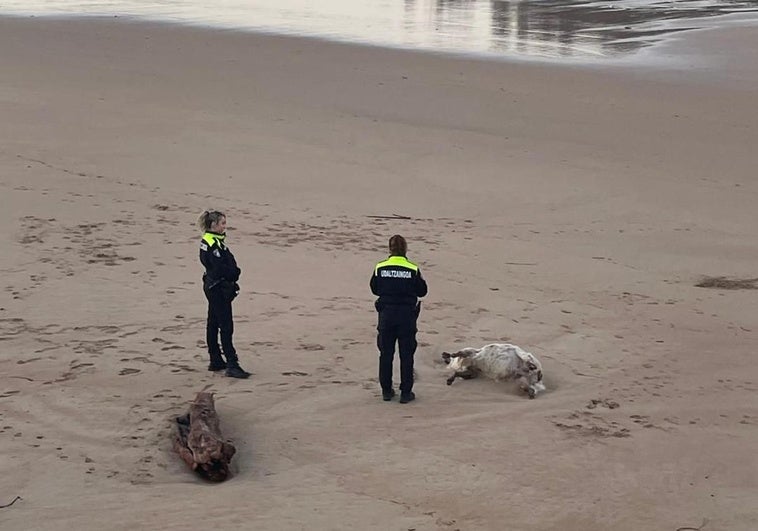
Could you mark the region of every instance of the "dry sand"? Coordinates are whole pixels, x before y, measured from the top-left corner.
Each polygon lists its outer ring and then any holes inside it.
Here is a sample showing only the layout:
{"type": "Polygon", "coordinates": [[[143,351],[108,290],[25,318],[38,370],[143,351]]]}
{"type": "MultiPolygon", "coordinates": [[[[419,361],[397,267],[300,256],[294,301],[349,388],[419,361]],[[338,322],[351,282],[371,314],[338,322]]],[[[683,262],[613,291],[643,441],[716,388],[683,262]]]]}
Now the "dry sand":
{"type": "MultiPolygon", "coordinates": [[[[758,291],[695,288],[702,276],[757,278],[758,112],[754,55],[714,65],[667,71],[489,62],[297,39],[107,21],[1,20],[0,25],[0,197],[2,297],[0,317],[0,504],[23,498],[0,512],[1,530],[265,529],[444,530],[753,530],[758,528],[758,291]],[[367,283],[374,263],[385,256],[386,239],[395,232],[404,234],[431,287],[420,323],[415,404],[382,403],[376,382],[375,316],[367,283]],[[228,211],[230,244],[243,268],[242,293],[236,302],[236,343],[251,380],[238,381],[207,373],[195,217],[207,205],[228,211]],[[204,387],[215,391],[223,430],[238,447],[233,479],[214,486],[196,479],[169,449],[173,420],[204,387]],[[447,388],[441,351],[507,339],[537,354],[545,367],[548,392],[531,402],[507,384],[462,380],[447,388]],[[409,221],[376,220],[370,215],[410,215],[409,221]]],[[[755,33],[733,30],[699,35],[685,43],[726,49],[736,41],[756,49],[755,33]]]]}

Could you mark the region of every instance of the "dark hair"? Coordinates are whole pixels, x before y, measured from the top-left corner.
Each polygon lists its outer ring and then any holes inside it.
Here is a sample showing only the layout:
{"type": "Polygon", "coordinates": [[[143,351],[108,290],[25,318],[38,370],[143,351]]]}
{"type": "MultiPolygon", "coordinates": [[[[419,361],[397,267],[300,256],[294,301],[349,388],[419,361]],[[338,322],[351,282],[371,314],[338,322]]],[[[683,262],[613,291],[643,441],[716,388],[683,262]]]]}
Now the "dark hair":
{"type": "Polygon", "coordinates": [[[407,243],[404,237],[400,235],[393,235],[389,240],[389,251],[392,256],[401,256],[405,257],[407,252],[407,243]]]}
{"type": "Polygon", "coordinates": [[[198,227],[204,232],[209,230],[213,224],[226,217],[224,213],[220,211],[214,210],[205,210],[199,217],[197,222],[198,227]]]}

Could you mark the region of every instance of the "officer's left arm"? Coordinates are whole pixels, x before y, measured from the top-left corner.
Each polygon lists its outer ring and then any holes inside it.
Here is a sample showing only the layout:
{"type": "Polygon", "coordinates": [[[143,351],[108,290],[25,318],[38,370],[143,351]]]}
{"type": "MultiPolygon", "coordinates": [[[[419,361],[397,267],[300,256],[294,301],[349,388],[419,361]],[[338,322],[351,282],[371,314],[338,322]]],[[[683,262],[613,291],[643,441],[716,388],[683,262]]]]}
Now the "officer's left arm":
{"type": "Polygon", "coordinates": [[[423,278],[420,269],[418,269],[416,277],[416,297],[424,297],[428,292],[428,288],[426,282],[423,278]]]}

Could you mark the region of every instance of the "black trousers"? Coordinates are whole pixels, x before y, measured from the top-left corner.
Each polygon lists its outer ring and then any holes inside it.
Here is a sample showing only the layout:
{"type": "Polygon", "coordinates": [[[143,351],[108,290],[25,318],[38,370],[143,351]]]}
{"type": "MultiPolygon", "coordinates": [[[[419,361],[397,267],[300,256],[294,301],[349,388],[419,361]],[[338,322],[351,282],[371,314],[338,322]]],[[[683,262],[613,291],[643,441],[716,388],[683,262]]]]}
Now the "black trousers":
{"type": "Polygon", "coordinates": [[[209,290],[204,287],[204,292],[208,302],[208,309],[206,339],[211,362],[218,362],[222,361],[221,355],[222,349],[228,365],[232,366],[238,364],[236,351],[233,345],[232,337],[234,330],[232,308],[232,300],[226,296],[219,285],[209,290]],[[219,333],[221,341],[221,347],[219,347],[219,333]]]}
{"type": "Polygon", "coordinates": [[[400,360],[400,393],[407,393],[413,390],[414,378],[414,356],[417,346],[416,336],[418,315],[415,307],[409,306],[394,306],[388,305],[379,311],[378,324],[377,346],[380,352],[379,361],[379,381],[383,392],[389,392],[393,387],[393,364],[396,342],[398,347],[400,360]]]}

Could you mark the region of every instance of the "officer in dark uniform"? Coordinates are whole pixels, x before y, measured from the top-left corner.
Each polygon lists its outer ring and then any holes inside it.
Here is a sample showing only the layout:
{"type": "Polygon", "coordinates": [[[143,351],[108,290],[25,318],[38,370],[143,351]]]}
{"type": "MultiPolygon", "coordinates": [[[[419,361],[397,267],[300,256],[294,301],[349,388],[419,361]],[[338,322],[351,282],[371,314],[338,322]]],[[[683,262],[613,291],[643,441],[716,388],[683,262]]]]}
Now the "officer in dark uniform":
{"type": "Polygon", "coordinates": [[[209,370],[213,371],[226,370],[226,376],[237,378],[247,378],[251,375],[240,367],[235,349],[232,341],[233,327],[232,301],[239,292],[238,280],[241,272],[232,253],[225,244],[226,216],[220,211],[205,211],[198,220],[198,225],[204,232],[200,245],[200,261],[206,270],[203,276],[203,290],[208,302],[208,310],[206,338],[210,359],[209,370]],[[221,349],[218,343],[219,331],[221,340],[221,349]],[[226,359],[222,357],[222,348],[226,359]]]}
{"type": "Polygon", "coordinates": [[[378,312],[378,328],[377,345],[380,352],[379,367],[379,380],[382,390],[382,399],[389,402],[395,395],[392,380],[395,345],[397,341],[400,359],[401,392],[400,403],[408,403],[416,398],[412,390],[414,381],[414,354],[417,346],[416,337],[416,324],[420,309],[418,298],[427,295],[427,285],[421,274],[420,269],[406,258],[407,248],[406,240],[401,235],[393,235],[389,241],[389,258],[377,264],[370,282],[371,292],[378,296],[375,306],[378,312]]]}

